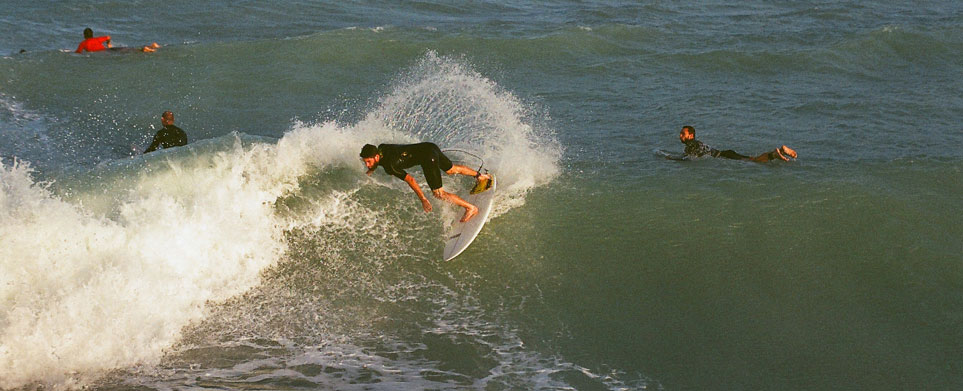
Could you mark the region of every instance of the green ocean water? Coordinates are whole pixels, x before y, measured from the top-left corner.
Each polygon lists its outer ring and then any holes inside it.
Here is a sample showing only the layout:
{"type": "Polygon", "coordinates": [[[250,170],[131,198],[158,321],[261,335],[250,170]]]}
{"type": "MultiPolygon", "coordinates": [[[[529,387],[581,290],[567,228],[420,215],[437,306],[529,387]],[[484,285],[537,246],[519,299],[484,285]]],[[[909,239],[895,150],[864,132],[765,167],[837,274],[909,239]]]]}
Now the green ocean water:
{"type": "MultiPolygon", "coordinates": [[[[963,386],[963,247],[961,155],[963,8],[952,2],[752,2],[748,3],[414,2],[121,2],[0,4],[0,75],[0,389],[728,389],[956,389],[963,386]],[[425,141],[476,152],[500,179],[495,212],[471,248],[452,262],[439,261],[447,224],[458,212],[438,201],[428,215],[403,183],[379,172],[367,178],[356,154],[363,143],[425,141]],[[677,136],[682,125],[696,126],[698,139],[717,148],[755,155],[786,144],[800,152],[796,161],[760,164],[714,159],[680,162],[664,160],[655,151],[682,152],[677,136]],[[126,47],[156,41],[164,46],[156,54],[70,54],[87,26],[126,47]],[[164,110],[172,110],[192,145],[143,155],[164,110]]],[[[446,177],[446,188],[465,189],[470,182],[446,177]]]]}

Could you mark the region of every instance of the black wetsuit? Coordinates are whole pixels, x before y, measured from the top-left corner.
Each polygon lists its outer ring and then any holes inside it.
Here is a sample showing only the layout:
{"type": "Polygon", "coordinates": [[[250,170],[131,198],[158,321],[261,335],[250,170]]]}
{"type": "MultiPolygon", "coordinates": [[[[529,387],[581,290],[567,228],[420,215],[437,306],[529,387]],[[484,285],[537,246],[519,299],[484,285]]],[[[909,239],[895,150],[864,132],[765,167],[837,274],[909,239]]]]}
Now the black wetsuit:
{"type": "Polygon", "coordinates": [[[695,139],[692,139],[685,142],[684,158],[698,158],[707,155],[714,157],[721,157],[731,159],[742,160],[751,159],[751,157],[739,154],[732,150],[719,151],[695,139]]]}
{"type": "Polygon", "coordinates": [[[155,136],[150,146],[146,149],[144,153],[148,153],[156,150],[158,147],[167,148],[186,145],[188,141],[186,133],[181,129],[173,125],[165,125],[155,136]]]}
{"type": "Polygon", "coordinates": [[[415,144],[402,145],[396,144],[382,144],[378,146],[381,157],[378,164],[382,167],[386,173],[403,180],[408,174],[403,170],[418,165],[422,167],[427,182],[432,191],[442,187],[441,172],[450,170],[453,166],[452,161],[441,152],[438,146],[432,143],[426,142],[415,144]]]}

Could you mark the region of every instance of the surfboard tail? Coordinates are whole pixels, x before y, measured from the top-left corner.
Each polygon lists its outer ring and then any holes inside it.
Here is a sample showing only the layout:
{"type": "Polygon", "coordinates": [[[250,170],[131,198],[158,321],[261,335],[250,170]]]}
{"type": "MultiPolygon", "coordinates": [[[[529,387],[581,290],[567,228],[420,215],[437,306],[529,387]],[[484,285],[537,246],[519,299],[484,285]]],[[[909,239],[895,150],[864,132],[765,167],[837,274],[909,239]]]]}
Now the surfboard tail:
{"type": "Polygon", "coordinates": [[[494,177],[490,179],[482,182],[491,182],[489,183],[479,183],[476,188],[484,189],[478,193],[474,193],[466,197],[466,201],[474,204],[479,209],[479,213],[467,222],[460,222],[457,216],[452,224],[452,231],[446,240],[443,255],[443,259],[447,261],[452,259],[464,251],[478,235],[485,223],[492,208],[494,196],[496,190],[497,184],[494,177]]]}

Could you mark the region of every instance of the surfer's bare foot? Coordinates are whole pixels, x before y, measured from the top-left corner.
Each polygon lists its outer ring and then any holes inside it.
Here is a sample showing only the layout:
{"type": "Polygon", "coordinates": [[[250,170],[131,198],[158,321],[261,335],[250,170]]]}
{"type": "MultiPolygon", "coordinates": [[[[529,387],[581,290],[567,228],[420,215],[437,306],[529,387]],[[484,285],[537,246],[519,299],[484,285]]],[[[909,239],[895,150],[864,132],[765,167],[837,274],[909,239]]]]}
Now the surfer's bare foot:
{"type": "Polygon", "coordinates": [[[491,175],[489,174],[479,174],[478,178],[477,176],[477,181],[480,182],[491,179],[491,175]]]}
{"type": "Polygon", "coordinates": [[[783,145],[779,150],[780,154],[788,156],[794,159],[797,158],[797,154],[795,150],[792,149],[787,146],[783,145]]]}
{"type": "Polygon", "coordinates": [[[468,221],[476,215],[478,214],[478,208],[474,206],[469,206],[471,207],[467,208],[463,217],[460,221],[461,222],[466,222],[468,221]]]}

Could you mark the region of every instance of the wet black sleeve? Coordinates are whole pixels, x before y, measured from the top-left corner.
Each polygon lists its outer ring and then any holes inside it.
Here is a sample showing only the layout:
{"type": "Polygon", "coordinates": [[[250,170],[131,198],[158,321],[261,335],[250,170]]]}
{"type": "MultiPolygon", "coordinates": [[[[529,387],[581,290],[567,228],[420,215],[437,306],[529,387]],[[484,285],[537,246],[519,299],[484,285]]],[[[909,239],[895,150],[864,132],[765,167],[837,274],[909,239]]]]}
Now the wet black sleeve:
{"type": "Polygon", "coordinates": [[[178,127],[171,125],[171,129],[175,131],[175,135],[173,145],[178,146],[183,146],[188,144],[188,139],[186,134],[183,130],[178,127]]]}
{"type": "Polygon", "coordinates": [[[161,143],[161,134],[162,134],[164,130],[162,129],[162,130],[157,132],[154,137],[152,142],[148,148],[144,151],[144,154],[155,151],[160,145],[161,143]]]}

